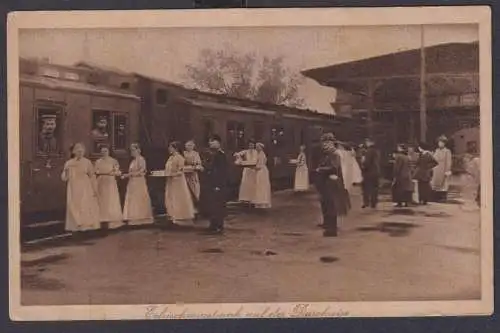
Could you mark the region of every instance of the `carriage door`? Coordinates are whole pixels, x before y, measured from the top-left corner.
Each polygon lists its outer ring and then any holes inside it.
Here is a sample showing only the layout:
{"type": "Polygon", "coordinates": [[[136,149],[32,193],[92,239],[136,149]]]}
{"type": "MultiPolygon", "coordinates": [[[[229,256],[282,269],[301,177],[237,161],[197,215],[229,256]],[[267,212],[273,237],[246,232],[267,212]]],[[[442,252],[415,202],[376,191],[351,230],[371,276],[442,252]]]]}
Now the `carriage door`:
{"type": "Polygon", "coordinates": [[[54,104],[40,104],[35,106],[35,126],[34,145],[35,157],[31,164],[30,170],[31,186],[30,197],[28,201],[30,211],[54,211],[61,207],[65,201],[64,186],[61,186],[61,181],[60,177],[64,163],[63,140],[63,106],[54,104]]]}

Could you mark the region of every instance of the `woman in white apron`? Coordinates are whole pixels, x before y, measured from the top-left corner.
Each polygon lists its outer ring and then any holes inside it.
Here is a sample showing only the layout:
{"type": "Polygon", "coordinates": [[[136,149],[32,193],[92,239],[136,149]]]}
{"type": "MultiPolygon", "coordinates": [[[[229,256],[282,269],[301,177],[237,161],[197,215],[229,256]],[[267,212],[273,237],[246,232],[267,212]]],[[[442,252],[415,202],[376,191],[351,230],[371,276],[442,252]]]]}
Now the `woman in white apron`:
{"type": "Polygon", "coordinates": [[[356,153],[352,146],[349,149],[352,167],[353,168],[352,173],[352,184],[356,185],[361,184],[363,180],[362,175],[361,169],[356,157],[356,153]]]}
{"type": "Polygon", "coordinates": [[[135,143],[131,145],[130,149],[133,159],[130,164],[128,173],[123,175],[121,179],[128,178],[128,181],[123,214],[123,218],[127,221],[129,225],[137,225],[152,224],[154,221],[151,201],[145,177],[146,173],[146,162],[144,158],[141,154],[141,150],[139,144],[135,143]]]}
{"type": "Polygon", "coordinates": [[[340,155],[341,167],[345,189],[350,193],[352,192],[353,178],[353,164],[351,158],[351,152],[345,148],[344,144],[338,141],[336,152],[340,155]]]}
{"type": "Polygon", "coordinates": [[[75,232],[91,230],[95,230],[100,228],[99,207],[94,169],[90,160],[84,157],[85,151],[84,144],[78,143],[71,148],[72,155],[70,160],[65,163],[63,171],[60,178],[67,183],[67,199],[65,229],[68,231],[75,232]]]}
{"type": "Polygon", "coordinates": [[[252,204],[254,204],[255,208],[271,208],[271,189],[269,173],[267,166],[267,159],[266,155],[264,151],[264,146],[261,142],[256,144],[257,157],[255,171],[256,186],[255,187],[255,195],[252,204]]]}
{"type": "Polygon", "coordinates": [[[199,203],[200,197],[200,187],[199,172],[203,170],[202,165],[201,159],[199,153],[195,149],[195,142],[191,140],[187,142],[186,141],[184,154],[185,164],[184,170],[187,183],[192,197],[195,210],[199,203]]]}
{"type": "Polygon", "coordinates": [[[253,141],[249,141],[248,149],[241,152],[235,154],[236,159],[236,164],[242,164],[244,163],[249,165],[248,167],[244,167],[243,169],[240,187],[239,192],[239,202],[252,203],[254,200],[255,195],[256,179],[256,171],[255,166],[257,162],[257,152],[255,148],[255,144],[253,141]]]}
{"type": "Polygon", "coordinates": [[[185,165],[185,161],[181,153],[181,147],[179,142],[172,142],[168,147],[170,155],[165,166],[166,183],[165,196],[165,205],[168,216],[172,219],[172,223],[179,224],[183,222],[193,222],[195,212],[192,199],[184,173],[183,169],[185,165]]]}
{"type": "Polygon", "coordinates": [[[445,201],[447,198],[447,194],[449,186],[449,177],[451,176],[452,158],[452,154],[450,150],[446,147],[447,138],[443,136],[438,138],[438,147],[435,151],[433,155],[438,164],[433,170],[431,185],[435,195],[437,201],[445,201]]]}
{"type": "Polygon", "coordinates": [[[110,229],[115,229],[123,226],[123,219],[122,210],[116,178],[121,175],[118,161],[110,156],[110,151],[108,146],[102,146],[101,151],[102,157],[95,162],[95,170],[97,177],[97,184],[100,213],[100,221],[107,223],[110,229]]]}
{"type": "Polygon", "coordinates": [[[305,152],[306,146],[301,144],[299,154],[296,161],[296,167],[294,183],[294,192],[301,192],[308,191],[310,186],[309,183],[309,172],[307,164],[307,160],[305,152]]]}

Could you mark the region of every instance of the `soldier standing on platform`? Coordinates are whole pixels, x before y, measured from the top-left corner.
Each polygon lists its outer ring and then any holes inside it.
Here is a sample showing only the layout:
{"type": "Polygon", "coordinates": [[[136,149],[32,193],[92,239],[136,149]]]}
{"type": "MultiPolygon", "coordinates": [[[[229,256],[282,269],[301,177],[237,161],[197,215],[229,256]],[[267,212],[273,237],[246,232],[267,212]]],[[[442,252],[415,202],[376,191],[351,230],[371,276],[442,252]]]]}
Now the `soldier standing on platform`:
{"type": "Polygon", "coordinates": [[[341,157],[336,151],[334,134],[330,133],[326,133],[321,138],[323,151],[323,155],[316,170],[317,175],[316,180],[316,186],[320,196],[320,200],[323,218],[324,237],[337,237],[337,218],[342,215],[346,215],[349,209],[349,198],[343,182],[341,163],[341,157]]]}
{"type": "Polygon", "coordinates": [[[228,164],[226,156],[221,147],[221,138],[217,135],[212,135],[209,141],[210,150],[207,157],[203,160],[204,178],[203,188],[205,204],[210,223],[207,234],[222,234],[224,227],[224,221],[226,210],[228,174],[228,164]]]}
{"type": "Polygon", "coordinates": [[[362,208],[365,208],[369,206],[372,208],[376,208],[378,201],[379,180],[380,174],[380,152],[376,149],[375,144],[371,139],[366,139],[365,142],[366,147],[366,151],[362,159],[362,175],[363,179],[362,183],[363,199],[363,204],[362,208]]]}
{"type": "Polygon", "coordinates": [[[419,159],[418,157],[414,178],[418,181],[419,203],[426,206],[432,197],[432,188],[430,183],[432,179],[433,173],[433,168],[437,166],[438,163],[433,156],[433,154],[429,151],[429,147],[425,142],[420,143],[418,148],[420,152],[419,159]]]}

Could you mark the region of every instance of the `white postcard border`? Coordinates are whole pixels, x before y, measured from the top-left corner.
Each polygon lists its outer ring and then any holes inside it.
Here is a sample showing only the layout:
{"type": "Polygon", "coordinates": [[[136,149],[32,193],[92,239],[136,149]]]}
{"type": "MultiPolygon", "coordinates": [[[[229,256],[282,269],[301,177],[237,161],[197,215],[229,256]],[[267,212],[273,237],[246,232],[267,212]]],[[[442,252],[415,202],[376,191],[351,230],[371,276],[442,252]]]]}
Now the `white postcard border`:
{"type": "Polygon", "coordinates": [[[8,122],[9,236],[10,316],[12,320],[110,320],[133,319],[259,318],[334,317],[391,317],[412,316],[481,315],[491,314],[493,310],[493,150],[492,139],[492,87],[491,12],[488,6],[440,6],[442,7],[357,8],[251,9],[142,11],[14,12],[9,14],[7,34],[8,49],[8,122]],[[472,24],[479,24],[480,70],[481,180],[482,185],[481,231],[481,300],[473,301],[366,302],[318,303],[271,303],[215,304],[133,305],[47,306],[21,306],[20,301],[20,233],[19,110],[19,49],[18,40],[19,29],[145,28],[190,27],[331,26],[371,26],[442,24],[472,24]]]}

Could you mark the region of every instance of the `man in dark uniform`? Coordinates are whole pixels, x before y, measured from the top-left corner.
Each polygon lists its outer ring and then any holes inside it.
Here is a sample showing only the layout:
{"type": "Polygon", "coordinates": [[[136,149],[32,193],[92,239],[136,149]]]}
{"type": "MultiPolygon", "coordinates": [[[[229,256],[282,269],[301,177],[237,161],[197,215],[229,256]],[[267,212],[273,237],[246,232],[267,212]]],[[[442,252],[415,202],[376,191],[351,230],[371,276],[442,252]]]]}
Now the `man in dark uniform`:
{"type": "Polygon", "coordinates": [[[418,148],[420,154],[418,159],[416,163],[416,168],[414,177],[417,181],[418,185],[419,203],[426,206],[431,199],[432,195],[432,188],[430,184],[433,174],[433,169],[438,163],[434,158],[432,153],[429,150],[430,148],[428,144],[424,142],[420,142],[418,148]]]}
{"type": "Polygon", "coordinates": [[[335,136],[331,133],[325,133],[321,138],[323,154],[316,169],[316,187],[319,193],[323,219],[324,237],[337,237],[337,217],[341,215],[346,215],[349,209],[349,202],[343,180],[341,165],[341,156],[336,152],[335,141],[335,136]]]}
{"type": "Polygon", "coordinates": [[[379,184],[380,170],[380,154],[376,147],[374,142],[370,139],[366,139],[365,142],[366,151],[362,159],[362,163],[361,165],[363,181],[362,180],[363,203],[363,209],[369,206],[372,208],[376,208],[378,201],[379,184]]]}
{"type": "Polygon", "coordinates": [[[57,115],[47,114],[42,116],[41,117],[42,125],[38,140],[39,148],[39,152],[46,154],[54,154],[59,152],[58,142],[56,137],[57,119],[57,115]]]}
{"type": "Polygon", "coordinates": [[[226,212],[228,173],[229,170],[228,163],[225,153],[221,150],[221,138],[217,135],[212,135],[209,140],[210,149],[206,157],[203,162],[204,171],[203,184],[204,198],[205,202],[204,207],[206,207],[208,218],[209,216],[210,225],[207,231],[208,234],[222,234],[224,227],[224,220],[226,212]]]}

